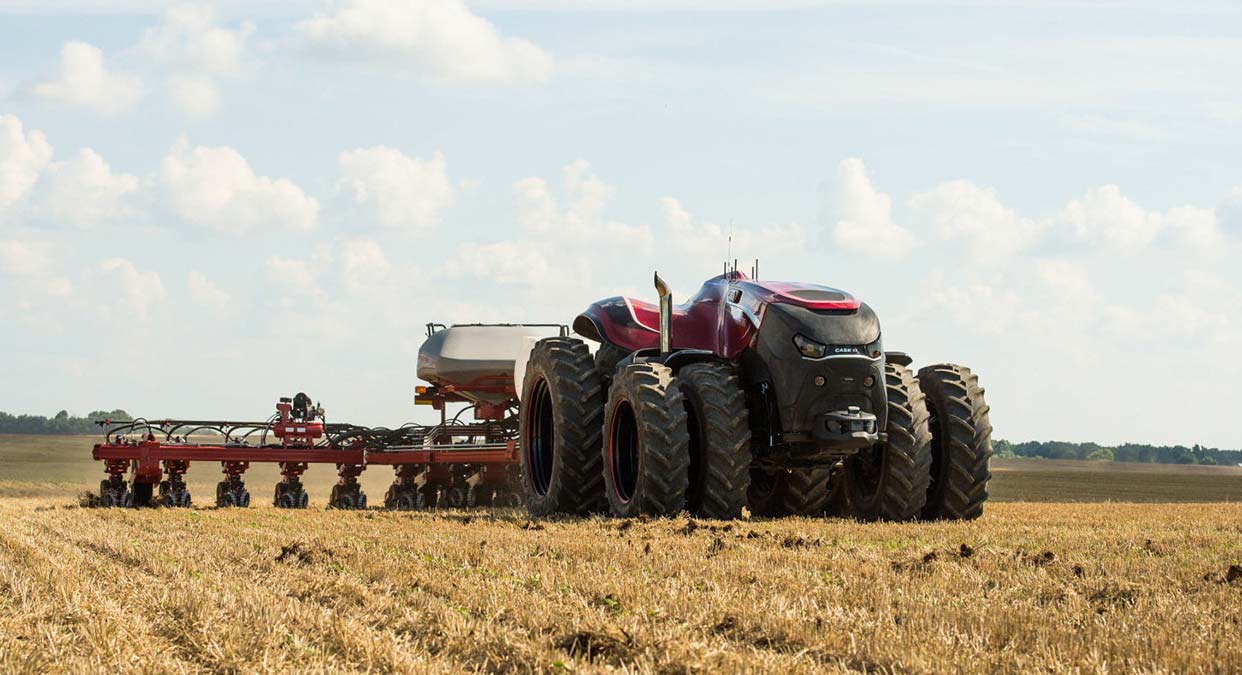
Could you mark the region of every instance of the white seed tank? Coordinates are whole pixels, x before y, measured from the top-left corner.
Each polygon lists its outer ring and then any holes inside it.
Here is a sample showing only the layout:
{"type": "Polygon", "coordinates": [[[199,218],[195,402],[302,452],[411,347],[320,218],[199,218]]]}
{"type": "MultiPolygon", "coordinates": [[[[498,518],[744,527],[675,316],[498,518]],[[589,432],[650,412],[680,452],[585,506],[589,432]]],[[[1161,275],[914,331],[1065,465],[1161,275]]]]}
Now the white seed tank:
{"type": "Polygon", "coordinates": [[[559,326],[518,325],[456,325],[435,332],[420,346],[416,376],[427,382],[452,391],[475,402],[497,404],[519,398],[521,384],[531,349],[538,340],[562,334],[559,326]]]}

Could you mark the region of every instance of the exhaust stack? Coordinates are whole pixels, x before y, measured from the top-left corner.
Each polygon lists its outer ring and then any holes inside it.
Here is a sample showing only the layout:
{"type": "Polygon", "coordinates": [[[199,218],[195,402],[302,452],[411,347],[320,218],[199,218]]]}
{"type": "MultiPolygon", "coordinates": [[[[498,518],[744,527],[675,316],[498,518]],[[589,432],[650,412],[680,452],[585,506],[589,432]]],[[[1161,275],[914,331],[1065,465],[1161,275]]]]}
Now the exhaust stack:
{"type": "Polygon", "coordinates": [[[659,275],[657,270],[654,276],[654,282],[659,298],[659,319],[660,349],[661,355],[668,355],[671,351],[671,326],[672,298],[671,291],[665,282],[659,275]]]}

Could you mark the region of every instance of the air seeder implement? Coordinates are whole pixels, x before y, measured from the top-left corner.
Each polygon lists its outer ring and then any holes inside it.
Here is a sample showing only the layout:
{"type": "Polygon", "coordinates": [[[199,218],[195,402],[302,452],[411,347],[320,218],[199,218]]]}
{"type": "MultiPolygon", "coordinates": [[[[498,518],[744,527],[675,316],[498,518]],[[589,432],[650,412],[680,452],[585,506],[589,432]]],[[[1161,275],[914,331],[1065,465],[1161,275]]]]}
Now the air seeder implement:
{"type": "Polygon", "coordinates": [[[249,506],[251,498],[243,476],[252,463],[278,463],[283,478],[274,487],[273,505],[280,508],[306,508],[310,499],[300,479],[312,464],[332,465],[340,476],[327,502],[334,509],[366,509],[369,503],[357,480],[365,469],[374,465],[393,468],[394,480],[383,500],[386,507],[400,510],[435,507],[516,506],[522,503],[516,435],[517,423],[513,362],[538,339],[551,333],[568,335],[568,327],[551,325],[468,325],[449,327],[431,323],[419,354],[418,375],[431,385],[417,387],[415,402],[440,412],[439,424],[408,424],[394,429],[327,422],[323,410],[305,394],[279,400],[276,414],[264,422],[138,419],[121,423],[101,422],[106,440],[94,447],[93,457],[104,462],[107,478],[100,483],[100,498],[104,506],[191,506],[192,499],[183,477],[192,463],[219,464],[222,476],[216,490],[216,506],[249,506]],[[448,404],[466,404],[454,417],[447,416],[448,404]],[[460,419],[466,411],[474,413],[471,421],[460,419]]]}
{"type": "Polygon", "coordinates": [[[419,354],[418,376],[430,384],[417,390],[416,402],[440,411],[440,423],[387,429],[329,422],[305,394],[282,400],[266,423],[146,419],[105,426],[105,442],[95,446],[94,457],[106,463],[100,498],[106,506],[191,505],[183,476],[192,462],[218,463],[223,474],[216,493],[217,506],[248,506],[250,499],[242,477],[253,462],[278,463],[283,477],[274,489],[273,504],[282,508],[304,508],[309,500],[300,478],[311,464],[332,464],[340,475],[328,506],[344,509],[367,508],[356,478],[371,464],[392,467],[395,475],[384,506],[400,509],[524,504],[532,515],[609,513],[619,516],[690,514],[710,518],[838,515],[865,520],[968,519],[981,515],[990,477],[991,432],[984,392],[970,368],[946,362],[911,371],[911,356],[884,348],[878,316],[869,306],[842,290],[806,283],[762,281],[734,267],[707,281],[686,303],[674,307],[670,290],[657,273],[658,305],[623,296],[595,301],[567,327],[553,324],[430,326],[419,354]],[[449,419],[446,406],[458,403],[468,406],[449,419]],[[459,419],[469,409],[474,420],[459,419]]]}

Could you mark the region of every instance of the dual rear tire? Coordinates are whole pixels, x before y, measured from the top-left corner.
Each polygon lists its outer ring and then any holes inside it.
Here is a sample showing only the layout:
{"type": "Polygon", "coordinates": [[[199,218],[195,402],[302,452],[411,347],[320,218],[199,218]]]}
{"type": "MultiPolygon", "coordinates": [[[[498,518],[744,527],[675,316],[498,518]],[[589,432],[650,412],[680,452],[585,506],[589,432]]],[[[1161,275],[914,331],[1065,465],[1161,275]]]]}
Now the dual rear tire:
{"type": "Polygon", "coordinates": [[[731,367],[720,363],[696,363],[682,368],[676,378],[666,365],[639,362],[616,369],[612,353],[593,359],[585,344],[573,338],[550,338],[537,343],[531,354],[524,381],[520,425],[521,462],[528,509],[532,515],[601,513],[606,510],[618,516],[669,516],[686,509],[695,515],[711,518],[740,517],[749,481],[750,435],[744,398],[731,367]]]}
{"type": "Polygon", "coordinates": [[[924,395],[912,372],[902,365],[888,362],[885,367],[885,381],[887,401],[887,443],[864,449],[846,459],[834,486],[835,495],[843,515],[866,521],[882,520],[907,521],[918,517],[926,503],[932,462],[929,416],[924,395]]]}
{"type": "Polygon", "coordinates": [[[671,369],[663,365],[651,363],[629,364],[615,372],[604,410],[603,447],[605,493],[612,513],[623,518],[643,515],[671,515],[679,512],[685,507],[690,464],[687,416],[680,387],[675,384],[671,369]]]}
{"type": "Polygon", "coordinates": [[[942,519],[965,520],[978,518],[988,497],[987,485],[991,477],[989,466],[993,453],[989,409],[977,376],[968,368],[953,364],[937,364],[920,369],[918,379],[927,399],[932,440],[931,449],[930,485],[926,502],[921,514],[923,519],[942,519]]]}
{"type": "Polygon", "coordinates": [[[616,516],[673,515],[685,509],[693,516],[714,519],[732,519],[741,517],[750,482],[751,438],[745,400],[732,366],[717,362],[700,362],[681,367],[675,378],[670,367],[653,363],[630,364],[614,372],[605,408],[603,444],[605,487],[611,511],[616,516]]]}
{"type": "Polygon", "coordinates": [[[601,448],[604,402],[603,386],[590,351],[582,341],[570,338],[548,338],[536,343],[527,364],[520,414],[521,469],[529,512],[536,517],[559,513],[584,515],[603,511],[606,506],[601,448]]]}
{"type": "Polygon", "coordinates": [[[989,410],[977,377],[967,368],[953,364],[936,364],[922,368],[916,376],[904,366],[891,363],[885,365],[888,407],[887,444],[864,450],[846,460],[833,488],[839,514],[863,520],[969,520],[982,516],[990,476],[989,464],[992,454],[989,410]]]}

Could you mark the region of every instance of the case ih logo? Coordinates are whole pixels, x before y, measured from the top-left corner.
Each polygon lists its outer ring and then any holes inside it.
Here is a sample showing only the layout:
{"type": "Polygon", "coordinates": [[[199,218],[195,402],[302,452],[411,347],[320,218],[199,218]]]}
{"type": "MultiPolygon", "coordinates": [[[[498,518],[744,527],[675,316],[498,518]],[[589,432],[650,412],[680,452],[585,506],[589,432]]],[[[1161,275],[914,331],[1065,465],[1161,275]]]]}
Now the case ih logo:
{"type": "Polygon", "coordinates": [[[859,353],[859,348],[850,346],[851,347],[843,347],[839,346],[837,347],[833,347],[833,353],[846,353],[855,354],[859,353]]]}

